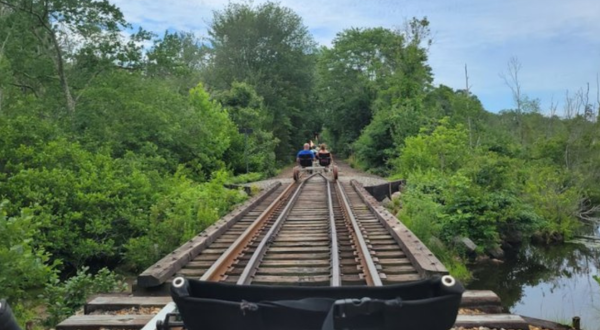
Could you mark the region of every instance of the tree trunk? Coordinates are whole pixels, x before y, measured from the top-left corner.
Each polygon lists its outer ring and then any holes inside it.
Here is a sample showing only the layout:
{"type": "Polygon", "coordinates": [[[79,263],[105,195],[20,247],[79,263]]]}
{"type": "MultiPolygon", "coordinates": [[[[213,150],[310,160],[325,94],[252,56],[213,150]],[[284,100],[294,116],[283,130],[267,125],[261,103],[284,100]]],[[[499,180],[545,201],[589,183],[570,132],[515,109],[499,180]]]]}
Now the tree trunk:
{"type": "Polygon", "coordinates": [[[71,94],[66,75],[64,71],[64,62],[62,56],[62,51],[54,33],[52,30],[49,30],[53,45],[56,51],[56,62],[57,72],[59,76],[61,87],[63,91],[66,101],[67,108],[69,113],[72,114],[75,112],[75,102],[71,94]]]}
{"type": "MultiPolygon", "coordinates": [[[[54,59],[61,86],[66,101],[66,105],[69,112],[72,115],[75,111],[75,102],[71,94],[66,75],[64,71],[64,63],[60,46],[54,31],[47,21],[48,12],[47,11],[42,14],[33,11],[33,7],[21,7],[5,1],[0,1],[0,4],[3,4],[15,10],[21,11],[33,16],[39,21],[40,26],[48,32],[51,39],[51,41],[56,53],[54,59]]],[[[33,32],[41,43],[44,44],[44,39],[35,32],[35,27],[32,26],[33,32]]]]}

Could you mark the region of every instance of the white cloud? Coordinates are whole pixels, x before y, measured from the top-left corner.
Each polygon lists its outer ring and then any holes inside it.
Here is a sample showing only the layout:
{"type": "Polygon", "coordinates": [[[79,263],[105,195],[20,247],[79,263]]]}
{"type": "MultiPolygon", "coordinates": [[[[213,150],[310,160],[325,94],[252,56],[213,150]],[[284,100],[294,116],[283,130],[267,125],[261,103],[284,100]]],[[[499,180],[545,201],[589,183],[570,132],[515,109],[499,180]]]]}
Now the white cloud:
{"type": "MultiPolygon", "coordinates": [[[[506,104],[511,104],[509,91],[498,74],[506,68],[506,63],[511,56],[517,56],[523,65],[521,75],[526,94],[563,95],[566,89],[575,90],[589,81],[595,81],[596,72],[600,72],[600,0],[510,0],[498,1],[466,0],[408,0],[401,2],[393,0],[331,0],[326,2],[313,0],[282,0],[281,4],[292,9],[301,16],[319,44],[330,45],[336,33],[351,27],[366,27],[381,26],[389,28],[400,27],[407,18],[425,16],[429,18],[435,40],[430,52],[430,64],[434,71],[436,83],[442,83],[455,88],[464,88],[464,64],[468,63],[470,80],[474,92],[491,97],[481,97],[488,108],[496,110],[506,106],[499,103],[497,95],[507,95],[506,104]]],[[[167,3],[147,0],[116,0],[115,2],[124,12],[127,20],[161,35],[166,29],[189,31],[205,36],[213,11],[223,9],[229,0],[174,0],[167,3]]],[[[255,0],[254,4],[264,3],[264,0],[255,0]]]]}

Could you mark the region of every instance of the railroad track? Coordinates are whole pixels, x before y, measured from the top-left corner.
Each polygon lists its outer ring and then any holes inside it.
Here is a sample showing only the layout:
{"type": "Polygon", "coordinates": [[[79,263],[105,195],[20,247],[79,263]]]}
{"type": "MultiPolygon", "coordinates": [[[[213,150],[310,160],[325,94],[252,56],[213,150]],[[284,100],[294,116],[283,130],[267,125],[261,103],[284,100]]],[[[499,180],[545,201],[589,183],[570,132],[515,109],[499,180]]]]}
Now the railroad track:
{"type": "Polygon", "coordinates": [[[382,285],[385,280],[390,283],[420,279],[418,273],[401,251],[400,247],[370,213],[359,203],[357,194],[349,196],[341,182],[332,183],[320,174],[314,174],[298,184],[291,185],[282,197],[277,200],[273,212],[266,212],[256,220],[258,226],[239,235],[238,240],[242,245],[228,254],[223,252],[224,246],[208,250],[194,259],[198,262],[210,261],[213,255],[221,255],[222,264],[216,263],[205,272],[188,271],[185,267],[178,274],[188,276],[198,276],[201,280],[220,281],[243,284],[329,286],[352,285],[382,285]],[[384,271],[395,272],[388,276],[384,271]],[[373,235],[374,239],[370,240],[368,235],[373,235]]]}
{"type": "MultiPolygon", "coordinates": [[[[332,182],[320,174],[313,174],[298,182],[285,186],[278,184],[271,186],[142,273],[138,278],[133,297],[113,296],[98,297],[88,303],[84,315],[74,316],[62,322],[56,329],[134,329],[155,330],[157,321],[176,308],[168,296],[168,288],[175,277],[181,276],[209,281],[220,281],[241,284],[293,285],[310,286],[384,285],[416,280],[429,276],[447,273],[446,269],[417,238],[382,207],[356,182],[332,182]],[[107,310],[116,311],[111,315],[97,313],[107,310]],[[140,310],[152,311],[148,314],[133,313],[140,310]]],[[[469,293],[473,296],[472,302],[487,302],[494,311],[499,312],[499,298],[494,294],[469,293]]],[[[516,326],[511,322],[502,325],[516,326]]]]}

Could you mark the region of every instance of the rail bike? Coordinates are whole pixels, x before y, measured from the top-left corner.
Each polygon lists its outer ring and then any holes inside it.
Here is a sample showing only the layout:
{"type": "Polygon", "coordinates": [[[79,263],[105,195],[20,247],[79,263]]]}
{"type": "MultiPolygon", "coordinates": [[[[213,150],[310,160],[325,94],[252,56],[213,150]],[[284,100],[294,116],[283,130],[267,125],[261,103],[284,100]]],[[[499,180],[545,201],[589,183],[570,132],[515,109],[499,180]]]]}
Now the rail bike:
{"type": "Polygon", "coordinates": [[[321,153],[318,157],[314,159],[309,155],[299,155],[299,164],[294,168],[293,177],[294,181],[298,181],[306,174],[321,173],[326,175],[330,177],[331,181],[335,182],[338,178],[338,168],[333,164],[332,159],[330,153],[321,153]]]}

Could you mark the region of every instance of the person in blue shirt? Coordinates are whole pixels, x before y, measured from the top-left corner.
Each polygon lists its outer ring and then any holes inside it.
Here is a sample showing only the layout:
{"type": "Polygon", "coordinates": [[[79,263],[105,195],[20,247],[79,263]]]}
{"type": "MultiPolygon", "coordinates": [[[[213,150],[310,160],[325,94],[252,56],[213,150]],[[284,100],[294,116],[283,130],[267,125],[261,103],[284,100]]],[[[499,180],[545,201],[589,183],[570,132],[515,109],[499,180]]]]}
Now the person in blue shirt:
{"type": "Polygon", "coordinates": [[[297,157],[296,160],[298,164],[299,165],[303,167],[310,166],[312,165],[312,160],[316,159],[315,158],[315,154],[310,150],[310,145],[307,143],[305,143],[302,150],[297,153],[297,157]],[[306,158],[310,158],[311,162],[311,165],[303,164],[301,163],[301,159],[305,159],[306,158]]]}

